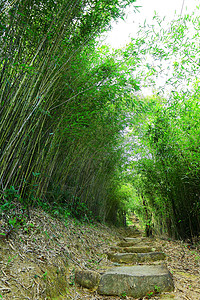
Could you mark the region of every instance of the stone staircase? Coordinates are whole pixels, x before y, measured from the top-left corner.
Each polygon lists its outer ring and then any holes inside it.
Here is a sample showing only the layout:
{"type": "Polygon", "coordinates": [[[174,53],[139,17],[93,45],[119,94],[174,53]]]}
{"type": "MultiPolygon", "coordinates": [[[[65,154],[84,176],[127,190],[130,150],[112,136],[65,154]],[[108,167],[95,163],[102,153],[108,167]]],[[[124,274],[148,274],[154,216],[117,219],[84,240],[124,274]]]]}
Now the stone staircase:
{"type": "Polygon", "coordinates": [[[118,243],[110,248],[110,252],[106,254],[111,261],[116,265],[112,268],[110,268],[101,274],[93,271],[83,271],[77,270],[75,274],[75,282],[87,288],[96,289],[98,293],[102,295],[119,296],[130,296],[134,298],[140,298],[149,295],[154,295],[157,293],[170,292],[174,290],[174,287],[172,277],[166,266],[164,261],[166,256],[156,245],[153,239],[145,238],[134,233],[133,237],[125,237],[118,243]]]}

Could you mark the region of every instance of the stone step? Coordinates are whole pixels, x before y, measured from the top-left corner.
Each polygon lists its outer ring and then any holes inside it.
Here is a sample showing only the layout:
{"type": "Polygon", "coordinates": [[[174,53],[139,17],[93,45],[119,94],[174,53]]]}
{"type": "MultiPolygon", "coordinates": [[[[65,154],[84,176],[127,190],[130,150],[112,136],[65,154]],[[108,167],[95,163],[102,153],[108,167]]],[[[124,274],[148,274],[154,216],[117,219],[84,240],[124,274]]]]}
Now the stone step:
{"type": "Polygon", "coordinates": [[[130,232],[126,234],[127,238],[141,238],[141,233],[139,232],[130,232]]]}
{"type": "Polygon", "coordinates": [[[126,237],[122,239],[126,242],[135,242],[136,243],[141,242],[146,238],[144,237],[140,237],[134,238],[126,237]]]}
{"type": "Polygon", "coordinates": [[[124,247],[120,247],[114,246],[109,249],[112,249],[110,250],[114,252],[127,253],[146,253],[150,252],[161,251],[161,248],[160,247],[155,248],[147,246],[143,246],[145,245],[141,246],[136,246],[124,247]]]}
{"type": "Polygon", "coordinates": [[[174,287],[172,278],[169,272],[166,267],[159,265],[155,266],[149,265],[141,265],[137,266],[129,266],[117,267],[107,271],[101,278],[98,289],[98,293],[103,295],[118,296],[131,296],[137,298],[143,297],[150,293],[155,291],[155,289],[159,289],[160,292],[168,292],[173,291],[174,287]]]}
{"type": "Polygon", "coordinates": [[[148,262],[152,262],[160,260],[164,260],[166,256],[165,255],[163,252],[150,252],[148,253],[109,253],[107,254],[108,258],[109,259],[113,262],[129,264],[129,263],[136,264],[134,263],[148,262]]]}
{"type": "Polygon", "coordinates": [[[125,241],[127,240],[124,240],[120,242],[117,243],[117,246],[120,247],[130,247],[138,245],[137,246],[139,245],[137,244],[142,244],[142,246],[150,246],[154,245],[153,241],[151,241],[147,239],[144,238],[144,239],[139,240],[135,241],[137,240],[130,238],[132,239],[125,241]]]}
{"type": "Polygon", "coordinates": [[[125,228],[124,228],[120,231],[123,236],[130,237],[134,238],[141,237],[141,236],[143,233],[134,226],[129,226],[125,228]]]}
{"type": "Polygon", "coordinates": [[[129,247],[137,245],[136,244],[136,242],[134,241],[125,242],[127,241],[120,241],[122,242],[118,242],[117,245],[119,247],[129,247]]]}

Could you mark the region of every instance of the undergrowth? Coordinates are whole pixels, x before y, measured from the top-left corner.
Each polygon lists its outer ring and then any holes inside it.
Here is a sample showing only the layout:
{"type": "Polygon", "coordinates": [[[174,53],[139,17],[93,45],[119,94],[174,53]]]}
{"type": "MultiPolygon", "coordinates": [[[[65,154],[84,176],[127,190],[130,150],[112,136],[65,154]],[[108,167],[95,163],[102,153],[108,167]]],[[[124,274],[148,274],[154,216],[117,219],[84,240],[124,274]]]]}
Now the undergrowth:
{"type": "Polygon", "coordinates": [[[73,218],[77,220],[77,221],[91,223],[97,220],[92,216],[92,212],[88,208],[86,204],[80,201],[76,203],[76,207],[74,208],[63,201],[58,202],[54,201],[52,202],[38,198],[34,198],[31,206],[27,204],[26,199],[22,199],[19,194],[17,189],[12,186],[10,188],[0,192],[0,218],[4,220],[3,225],[4,229],[3,232],[0,232],[0,237],[7,240],[12,231],[22,227],[26,233],[34,226],[29,222],[30,216],[30,211],[35,208],[39,208],[48,213],[53,217],[64,220],[66,224],[68,219],[69,218],[73,218]]]}

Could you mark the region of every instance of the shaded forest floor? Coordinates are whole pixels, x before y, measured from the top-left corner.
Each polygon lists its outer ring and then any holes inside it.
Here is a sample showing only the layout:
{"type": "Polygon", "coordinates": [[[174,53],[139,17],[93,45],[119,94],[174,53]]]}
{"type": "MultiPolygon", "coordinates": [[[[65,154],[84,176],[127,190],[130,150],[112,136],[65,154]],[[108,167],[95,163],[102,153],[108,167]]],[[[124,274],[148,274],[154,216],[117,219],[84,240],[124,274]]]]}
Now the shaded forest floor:
{"type": "MultiPolygon", "coordinates": [[[[45,212],[37,210],[32,210],[29,221],[20,220],[15,224],[15,228],[6,236],[1,234],[0,243],[0,266],[1,270],[0,285],[0,298],[5,300],[10,299],[29,299],[33,300],[40,299],[53,299],[58,300],[65,299],[106,300],[123,299],[121,297],[101,296],[92,291],[77,286],[74,282],[75,268],[94,270],[101,273],[101,272],[114,264],[108,260],[106,254],[111,246],[122,238],[126,234],[126,230],[97,223],[82,223],[73,219],[69,219],[64,221],[54,218],[45,212]]],[[[150,299],[181,299],[200,300],[200,246],[178,241],[170,241],[154,237],[153,240],[156,246],[160,246],[167,256],[166,265],[173,275],[175,286],[175,290],[172,294],[158,295],[150,299]]],[[[0,233],[7,233],[8,231],[6,218],[2,218],[0,222],[0,233]]],[[[125,297],[124,299],[131,299],[131,297],[125,297]]]]}

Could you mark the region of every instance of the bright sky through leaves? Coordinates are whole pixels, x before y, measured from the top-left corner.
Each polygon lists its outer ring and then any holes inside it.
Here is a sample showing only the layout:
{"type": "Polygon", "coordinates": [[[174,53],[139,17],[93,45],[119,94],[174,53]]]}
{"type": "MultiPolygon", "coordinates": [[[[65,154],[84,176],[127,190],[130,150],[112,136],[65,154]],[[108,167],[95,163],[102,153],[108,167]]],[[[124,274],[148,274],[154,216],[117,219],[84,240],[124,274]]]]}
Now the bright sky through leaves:
{"type": "Polygon", "coordinates": [[[105,41],[105,42],[109,44],[115,48],[123,47],[127,43],[130,41],[130,37],[134,37],[139,29],[139,25],[143,25],[146,18],[147,23],[152,24],[152,20],[156,10],[156,12],[161,18],[166,17],[166,21],[169,21],[173,19],[175,15],[186,14],[194,11],[197,5],[200,5],[200,0],[170,0],[166,1],[156,0],[137,0],[133,5],[138,6],[138,12],[134,12],[133,6],[127,9],[125,19],[119,21],[112,24],[113,29],[109,32],[105,41]]]}

